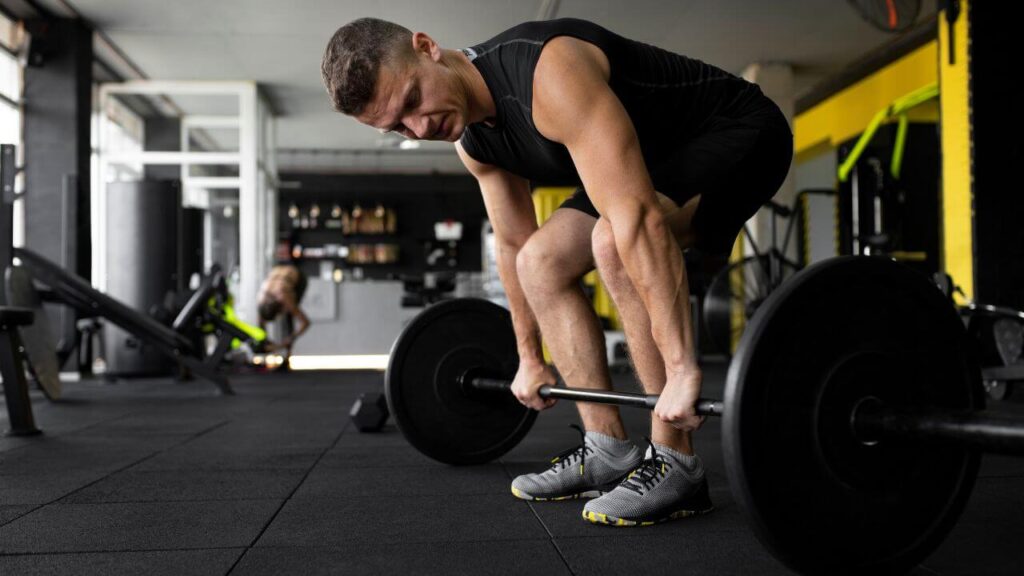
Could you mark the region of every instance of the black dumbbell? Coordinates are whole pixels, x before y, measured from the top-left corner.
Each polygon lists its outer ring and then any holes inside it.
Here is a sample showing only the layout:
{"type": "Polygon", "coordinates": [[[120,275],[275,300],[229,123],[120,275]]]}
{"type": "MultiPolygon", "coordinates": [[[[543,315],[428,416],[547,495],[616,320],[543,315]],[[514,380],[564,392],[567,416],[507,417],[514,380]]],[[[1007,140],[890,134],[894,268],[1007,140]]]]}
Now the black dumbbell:
{"type": "Polygon", "coordinates": [[[363,393],[353,404],[349,413],[352,422],[360,432],[373,432],[380,431],[389,417],[389,412],[385,396],[381,393],[363,393]]]}

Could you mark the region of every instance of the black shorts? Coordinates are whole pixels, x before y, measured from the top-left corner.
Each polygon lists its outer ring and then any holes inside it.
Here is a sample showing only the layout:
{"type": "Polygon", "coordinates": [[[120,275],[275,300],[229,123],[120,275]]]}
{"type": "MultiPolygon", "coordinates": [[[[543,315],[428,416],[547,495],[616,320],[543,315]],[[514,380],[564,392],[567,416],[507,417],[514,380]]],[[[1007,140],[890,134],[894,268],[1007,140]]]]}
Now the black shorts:
{"type": "MultiPolygon", "coordinates": [[[[788,173],[793,155],[793,137],[788,124],[781,112],[775,108],[739,121],[721,122],[686,142],[650,172],[656,190],[681,206],[697,195],[701,197],[693,222],[697,248],[708,255],[720,255],[730,252],[737,236],[748,219],[777,193],[788,173]]],[[[582,187],[559,207],[579,210],[598,218],[599,214],[582,187]]]]}

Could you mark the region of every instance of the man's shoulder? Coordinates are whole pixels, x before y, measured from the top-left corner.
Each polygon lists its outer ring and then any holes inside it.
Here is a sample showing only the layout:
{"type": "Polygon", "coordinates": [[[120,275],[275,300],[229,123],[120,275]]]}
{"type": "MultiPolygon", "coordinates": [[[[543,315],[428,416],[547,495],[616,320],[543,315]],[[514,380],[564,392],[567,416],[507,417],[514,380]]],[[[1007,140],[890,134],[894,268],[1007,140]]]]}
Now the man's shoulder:
{"type": "Polygon", "coordinates": [[[590,21],[574,18],[561,18],[552,20],[526,21],[511,27],[501,32],[489,39],[471,47],[477,57],[483,53],[508,44],[519,42],[542,44],[552,37],[576,30],[603,30],[600,26],[590,21]]]}
{"type": "Polygon", "coordinates": [[[505,30],[500,32],[487,40],[478,44],[477,46],[484,47],[493,47],[498,46],[511,40],[532,36],[534,32],[541,23],[536,21],[527,21],[515,25],[505,30]]]}

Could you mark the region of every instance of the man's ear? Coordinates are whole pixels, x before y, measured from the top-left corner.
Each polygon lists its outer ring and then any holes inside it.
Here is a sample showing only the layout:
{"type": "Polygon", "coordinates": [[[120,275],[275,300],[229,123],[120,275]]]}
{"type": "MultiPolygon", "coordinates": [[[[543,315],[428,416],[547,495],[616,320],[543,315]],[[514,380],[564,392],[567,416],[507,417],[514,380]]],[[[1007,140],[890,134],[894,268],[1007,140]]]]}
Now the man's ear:
{"type": "Polygon", "coordinates": [[[428,35],[422,32],[415,32],[412,37],[412,42],[414,50],[417,54],[425,54],[435,61],[440,61],[442,53],[441,47],[428,35]]]}

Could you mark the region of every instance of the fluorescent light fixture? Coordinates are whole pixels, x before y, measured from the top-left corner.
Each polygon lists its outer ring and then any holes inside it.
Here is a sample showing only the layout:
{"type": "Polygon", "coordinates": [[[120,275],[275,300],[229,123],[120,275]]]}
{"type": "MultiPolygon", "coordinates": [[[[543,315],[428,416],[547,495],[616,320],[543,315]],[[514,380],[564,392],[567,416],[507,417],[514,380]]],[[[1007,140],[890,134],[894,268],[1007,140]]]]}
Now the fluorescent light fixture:
{"type": "Polygon", "coordinates": [[[399,148],[403,150],[412,150],[420,148],[420,142],[415,140],[404,140],[399,144],[399,148]]]}
{"type": "Polygon", "coordinates": [[[389,355],[385,354],[377,355],[329,355],[317,356],[309,355],[303,356],[293,355],[290,359],[290,367],[294,370],[385,370],[388,363],[389,355]]]}

